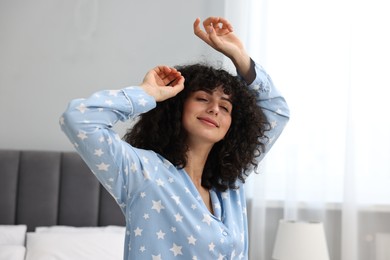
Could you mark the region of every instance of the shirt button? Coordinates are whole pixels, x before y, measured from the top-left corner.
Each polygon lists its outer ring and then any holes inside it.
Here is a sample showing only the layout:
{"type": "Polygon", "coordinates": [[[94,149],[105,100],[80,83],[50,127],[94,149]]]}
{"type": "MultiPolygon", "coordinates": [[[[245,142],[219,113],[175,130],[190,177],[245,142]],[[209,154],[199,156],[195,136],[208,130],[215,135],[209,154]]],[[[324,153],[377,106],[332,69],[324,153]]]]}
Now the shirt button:
{"type": "Polygon", "coordinates": [[[225,236],[227,236],[229,234],[225,231],[224,231],[221,233],[225,236]]]}

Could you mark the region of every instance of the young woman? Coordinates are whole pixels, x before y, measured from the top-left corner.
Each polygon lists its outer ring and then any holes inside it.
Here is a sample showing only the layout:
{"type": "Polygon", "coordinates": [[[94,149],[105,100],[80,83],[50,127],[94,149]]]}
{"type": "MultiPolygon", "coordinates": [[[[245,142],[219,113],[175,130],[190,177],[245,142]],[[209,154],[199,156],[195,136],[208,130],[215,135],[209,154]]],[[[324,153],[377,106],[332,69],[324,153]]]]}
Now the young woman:
{"type": "Polygon", "coordinates": [[[217,17],[209,17],[203,22],[204,30],[200,29],[200,18],[194,22],[194,33],[213,48],[230,58],[236,67],[239,76],[234,76],[223,70],[203,64],[195,64],[177,67],[159,66],[148,72],[140,85],[117,90],[99,91],[87,99],[72,100],[60,120],[61,127],[101,183],[114,197],[125,215],[127,232],[125,239],[124,259],[248,259],[248,234],[244,186],[245,179],[255,168],[280,134],[288,120],[289,111],[286,103],[264,70],[252,61],[227,20],[217,17]],[[129,129],[123,141],[111,128],[118,120],[124,120],[137,119],[135,126],[129,129]]]}

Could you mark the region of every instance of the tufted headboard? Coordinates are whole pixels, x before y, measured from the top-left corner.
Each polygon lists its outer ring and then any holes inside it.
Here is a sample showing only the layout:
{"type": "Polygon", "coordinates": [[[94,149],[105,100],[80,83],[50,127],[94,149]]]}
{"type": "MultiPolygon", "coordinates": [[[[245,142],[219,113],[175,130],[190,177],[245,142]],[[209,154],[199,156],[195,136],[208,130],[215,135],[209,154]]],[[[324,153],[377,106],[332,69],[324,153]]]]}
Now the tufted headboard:
{"type": "Polygon", "coordinates": [[[125,225],[125,219],[119,207],[107,191],[103,188],[77,153],[73,152],[31,151],[8,150],[0,149],[0,225],[7,225],[26,224],[29,231],[33,231],[38,226],[66,225],[79,227],[84,226],[90,226],[125,225]]]}

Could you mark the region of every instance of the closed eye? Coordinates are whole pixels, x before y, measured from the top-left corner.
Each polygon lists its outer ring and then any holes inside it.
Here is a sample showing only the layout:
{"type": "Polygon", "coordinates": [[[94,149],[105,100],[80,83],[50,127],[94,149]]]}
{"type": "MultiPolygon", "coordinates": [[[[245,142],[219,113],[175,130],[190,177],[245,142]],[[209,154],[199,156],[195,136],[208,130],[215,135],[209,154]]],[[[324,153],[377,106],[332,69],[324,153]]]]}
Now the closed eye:
{"type": "Polygon", "coordinates": [[[222,110],[226,112],[230,113],[232,109],[232,103],[231,105],[230,101],[227,101],[223,100],[219,105],[222,110]]]}
{"type": "Polygon", "coordinates": [[[221,108],[227,112],[229,112],[229,108],[225,106],[220,106],[221,108]]]}

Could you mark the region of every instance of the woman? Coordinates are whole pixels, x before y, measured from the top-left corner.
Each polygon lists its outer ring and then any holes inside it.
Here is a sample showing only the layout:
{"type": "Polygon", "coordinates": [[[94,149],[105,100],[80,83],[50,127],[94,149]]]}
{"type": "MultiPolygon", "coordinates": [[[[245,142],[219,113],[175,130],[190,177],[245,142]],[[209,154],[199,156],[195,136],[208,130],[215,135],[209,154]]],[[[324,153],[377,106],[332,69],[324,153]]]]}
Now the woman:
{"type": "Polygon", "coordinates": [[[204,30],[200,29],[200,18],[194,22],[194,33],[209,45],[232,60],[240,77],[233,76],[225,71],[200,64],[189,65],[175,68],[160,65],[148,72],[140,85],[118,90],[99,91],[89,98],[73,100],[60,120],[61,127],[101,183],[112,195],[120,206],[126,218],[126,230],[124,259],[248,259],[248,235],[244,188],[243,184],[247,175],[265,155],[288,121],[289,111],[284,99],[275,88],[265,71],[251,60],[240,41],[234,34],[231,24],[223,18],[209,17],[203,22],[204,30]],[[118,120],[133,119],[140,116],[134,127],[127,132],[124,142],[111,128],[118,120]]]}

